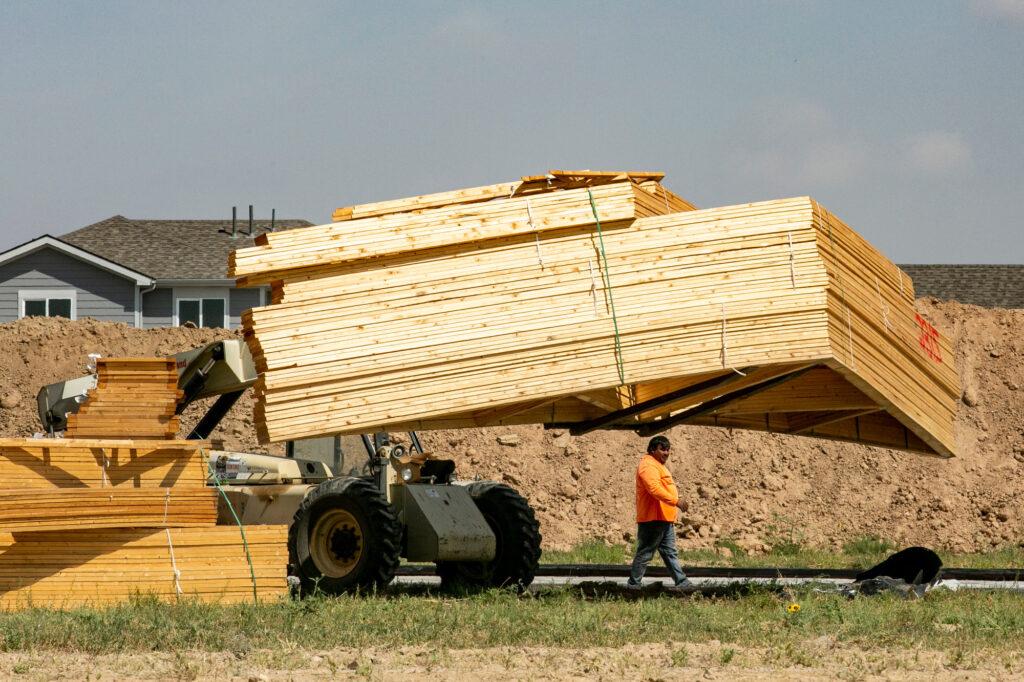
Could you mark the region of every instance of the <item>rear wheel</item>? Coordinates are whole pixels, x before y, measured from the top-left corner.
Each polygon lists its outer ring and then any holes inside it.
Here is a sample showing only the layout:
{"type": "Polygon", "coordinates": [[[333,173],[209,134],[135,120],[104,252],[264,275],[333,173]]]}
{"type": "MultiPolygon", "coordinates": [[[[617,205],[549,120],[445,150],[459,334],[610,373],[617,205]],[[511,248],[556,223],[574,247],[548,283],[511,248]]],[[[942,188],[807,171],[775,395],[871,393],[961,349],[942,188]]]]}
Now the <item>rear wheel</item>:
{"type": "Polygon", "coordinates": [[[370,481],[358,478],[334,478],[326,481],[313,488],[300,505],[289,530],[289,552],[293,573],[299,578],[302,594],[307,595],[319,591],[326,594],[332,594],[383,587],[391,581],[399,564],[401,537],[400,527],[390,507],[370,481]]]}
{"type": "Polygon", "coordinates": [[[496,537],[496,556],[491,562],[437,562],[437,571],[443,586],[449,587],[457,585],[472,587],[510,587],[521,590],[531,584],[537,571],[541,550],[541,534],[533,511],[526,500],[514,489],[506,485],[494,482],[480,482],[467,485],[468,491],[496,537]]]}

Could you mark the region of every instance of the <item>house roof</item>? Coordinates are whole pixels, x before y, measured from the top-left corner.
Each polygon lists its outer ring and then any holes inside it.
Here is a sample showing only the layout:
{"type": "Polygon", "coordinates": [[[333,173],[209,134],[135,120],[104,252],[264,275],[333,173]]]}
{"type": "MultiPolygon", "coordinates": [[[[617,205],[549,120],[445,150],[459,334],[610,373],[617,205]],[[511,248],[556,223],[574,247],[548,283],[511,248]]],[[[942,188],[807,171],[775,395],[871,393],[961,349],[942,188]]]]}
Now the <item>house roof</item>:
{"type": "MultiPolygon", "coordinates": [[[[246,235],[248,220],[238,220],[237,237],[231,238],[231,220],[173,220],[131,219],[117,215],[63,235],[61,240],[159,280],[227,280],[227,257],[231,250],[253,246],[253,237],[270,230],[270,220],[254,220],[253,236],[246,235]]],[[[309,221],[298,219],[275,220],[275,227],[284,229],[312,225],[309,221]]]]}
{"type": "Polygon", "coordinates": [[[0,264],[12,261],[44,248],[52,248],[69,256],[89,263],[95,266],[133,281],[138,285],[148,286],[154,283],[154,279],[147,274],[125,266],[86,249],[54,237],[50,235],[44,235],[26,242],[0,253],[0,264]]]}
{"type": "Polygon", "coordinates": [[[986,307],[1015,308],[1024,308],[1024,265],[957,265],[924,264],[899,266],[913,279],[915,294],[919,297],[928,296],[986,307]]]}

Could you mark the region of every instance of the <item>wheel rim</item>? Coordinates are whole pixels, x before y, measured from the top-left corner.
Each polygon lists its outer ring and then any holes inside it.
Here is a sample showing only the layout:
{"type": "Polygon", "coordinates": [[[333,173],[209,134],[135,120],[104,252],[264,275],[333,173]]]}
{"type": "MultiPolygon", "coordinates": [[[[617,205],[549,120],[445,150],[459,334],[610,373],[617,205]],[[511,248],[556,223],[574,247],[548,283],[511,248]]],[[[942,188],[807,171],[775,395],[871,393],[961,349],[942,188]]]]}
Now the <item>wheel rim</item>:
{"type": "Polygon", "coordinates": [[[310,537],[310,555],[321,574],[327,577],[342,578],[352,572],[361,559],[364,549],[363,534],[359,523],[349,511],[342,509],[333,509],[323,513],[316,521],[310,537]]]}

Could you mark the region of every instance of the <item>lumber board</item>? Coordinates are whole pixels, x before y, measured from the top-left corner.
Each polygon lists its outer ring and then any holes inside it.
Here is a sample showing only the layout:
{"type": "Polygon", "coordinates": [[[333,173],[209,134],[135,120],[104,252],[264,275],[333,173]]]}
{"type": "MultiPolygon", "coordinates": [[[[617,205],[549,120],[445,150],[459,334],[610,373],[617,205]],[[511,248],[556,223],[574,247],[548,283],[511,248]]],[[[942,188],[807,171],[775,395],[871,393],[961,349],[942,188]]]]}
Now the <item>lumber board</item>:
{"type": "MultiPolygon", "coordinates": [[[[546,174],[523,176],[519,180],[451,191],[342,207],[334,210],[332,220],[336,222],[391,214],[416,212],[427,209],[474,203],[515,196],[525,196],[583,186],[593,187],[605,184],[630,181],[644,187],[656,184],[664,177],[664,173],[636,171],[617,172],[573,171],[553,170],[546,174]]],[[[266,240],[257,239],[256,244],[266,244],[266,240]]]]}

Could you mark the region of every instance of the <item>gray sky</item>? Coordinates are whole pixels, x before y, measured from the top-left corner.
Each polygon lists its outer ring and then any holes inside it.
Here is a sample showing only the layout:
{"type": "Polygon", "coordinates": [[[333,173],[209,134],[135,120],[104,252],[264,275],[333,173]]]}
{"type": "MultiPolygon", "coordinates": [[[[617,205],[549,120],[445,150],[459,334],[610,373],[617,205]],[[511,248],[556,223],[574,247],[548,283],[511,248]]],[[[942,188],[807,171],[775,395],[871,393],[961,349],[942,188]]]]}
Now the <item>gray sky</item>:
{"type": "Polygon", "coordinates": [[[668,187],[702,207],[811,194],[898,262],[1024,263],[1024,0],[960,0],[917,2],[558,2],[448,3],[3,1],[0,5],[0,250],[47,232],[58,235],[117,213],[136,218],[218,218],[253,202],[258,216],[299,217],[325,223],[336,206],[502,181],[555,168],[663,170],[668,187]]]}

